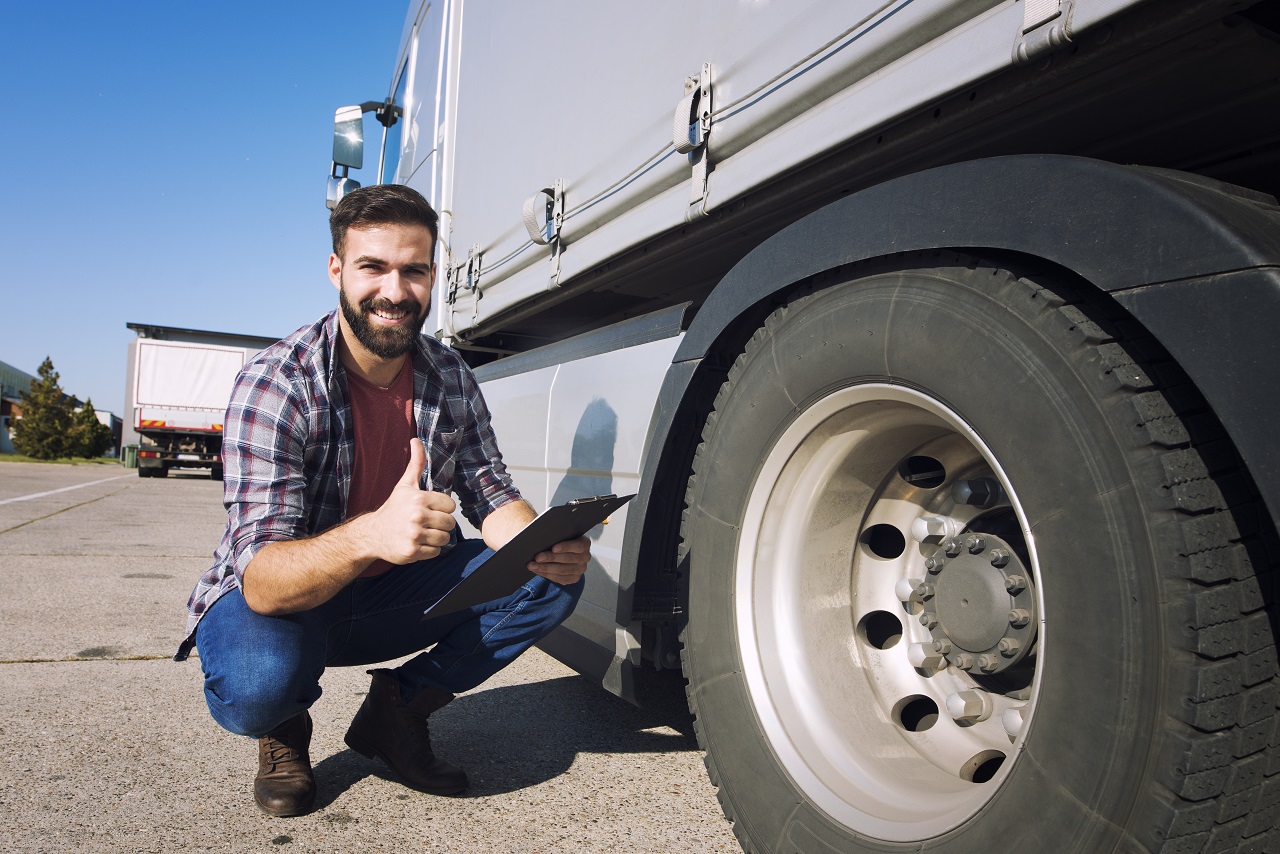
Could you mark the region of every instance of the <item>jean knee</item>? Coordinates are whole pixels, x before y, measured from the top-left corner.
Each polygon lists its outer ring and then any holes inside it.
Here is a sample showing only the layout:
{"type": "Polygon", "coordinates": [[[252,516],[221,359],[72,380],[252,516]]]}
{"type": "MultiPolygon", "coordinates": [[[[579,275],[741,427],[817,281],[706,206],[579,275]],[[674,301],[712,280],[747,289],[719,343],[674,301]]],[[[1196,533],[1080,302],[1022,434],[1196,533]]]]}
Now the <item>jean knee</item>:
{"type": "Polygon", "coordinates": [[[574,610],[582,594],[585,584],[585,579],[566,585],[551,582],[545,579],[540,579],[543,589],[539,598],[540,611],[544,614],[549,630],[565,621],[574,610]]]}
{"type": "Polygon", "coordinates": [[[205,676],[205,695],[210,714],[219,725],[232,733],[254,737],[264,735],[307,708],[318,699],[321,692],[317,678],[309,678],[293,670],[260,662],[236,670],[235,675],[205,676]]]}

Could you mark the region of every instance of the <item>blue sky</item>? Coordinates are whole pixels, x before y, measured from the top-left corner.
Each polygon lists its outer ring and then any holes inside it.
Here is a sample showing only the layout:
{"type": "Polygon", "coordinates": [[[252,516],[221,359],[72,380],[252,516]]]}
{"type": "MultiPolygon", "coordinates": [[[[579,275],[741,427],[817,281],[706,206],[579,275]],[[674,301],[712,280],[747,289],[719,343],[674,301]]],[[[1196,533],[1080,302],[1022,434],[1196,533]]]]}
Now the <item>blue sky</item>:
{"type": "Polygon", "coordinates": [[[176,0],[120,3],[0,0],[0,295],[0,360],[33,374],[45,356],[51,356],[65,391],[126,418],[123,408],[127,348],[131,322],[281,337],[335,306],[336,294],[324,273],[329,249],[324,192],[331,156],[333,112],[339,106],[386,97],[408,0],[255,2],[176,0]]]}

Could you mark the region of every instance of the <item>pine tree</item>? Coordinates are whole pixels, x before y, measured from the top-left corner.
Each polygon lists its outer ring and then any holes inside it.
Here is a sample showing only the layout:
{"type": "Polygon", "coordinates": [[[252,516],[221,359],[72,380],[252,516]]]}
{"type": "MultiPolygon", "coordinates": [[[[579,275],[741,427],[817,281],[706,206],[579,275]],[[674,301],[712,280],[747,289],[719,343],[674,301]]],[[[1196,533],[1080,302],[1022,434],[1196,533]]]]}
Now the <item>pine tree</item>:
{"type": "Polygon", "coordinates": [[[68,455],[68,434],[73,414],[71,402],[63,393],[58,381],[59,377],[50,358],[46,357],[38,369],[38,379],[32,383],[30,391],[21,393],[22,417],[15,421],[13,439],[14,447],[21,453],[37,459],[54,459],[68,455]]]}
{"type": "Polygon", "coordinates": [[[112,445],[114,438],[111,429],[98,420],[91,400],[87,400],[81,409],[74,413],[68,435],[68,454],[77,457],[95,458],[100,456],[112,445]]]}

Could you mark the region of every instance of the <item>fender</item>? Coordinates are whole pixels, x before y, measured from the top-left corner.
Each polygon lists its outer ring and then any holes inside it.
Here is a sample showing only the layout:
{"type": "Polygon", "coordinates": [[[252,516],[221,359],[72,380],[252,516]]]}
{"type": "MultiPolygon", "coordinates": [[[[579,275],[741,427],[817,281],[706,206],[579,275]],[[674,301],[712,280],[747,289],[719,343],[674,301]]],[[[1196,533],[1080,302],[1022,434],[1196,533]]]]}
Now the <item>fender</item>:
{"type": "MultiPolygon", "coordinates": [[[[642,487],[623,552],[623,589],[641,566],[643,579],[673,560],[654,550],[670,546],[670,509],[646,512],[684,497],[654,487],[674,476],[665,469],[688,458],[679,448],[698,401],[719,384],[706,379],[709,370],[721,370],[771,307],[774,296],[839,266],[904,252],[945,249],[1010,253],[1059,265],[1114,296],[1177,360],[1213,408],[1247,464],[1275,525],[1280,529],[1280,446],[1270,440],[1280,409],[1280,350],[1274,333],[1280,323],[1280,215],[1274,198],[1186,173],[1123,166],[1085,158],[1050,155],[1019,155],[957,163],[897,178],[842,199],[795,222],[753,249],[720,281],[692,321],[668,371],[651,434],[642,487]]],[[[630,594],[619,600],[619,621],[625,623],[631,613],[630,594]]]]}

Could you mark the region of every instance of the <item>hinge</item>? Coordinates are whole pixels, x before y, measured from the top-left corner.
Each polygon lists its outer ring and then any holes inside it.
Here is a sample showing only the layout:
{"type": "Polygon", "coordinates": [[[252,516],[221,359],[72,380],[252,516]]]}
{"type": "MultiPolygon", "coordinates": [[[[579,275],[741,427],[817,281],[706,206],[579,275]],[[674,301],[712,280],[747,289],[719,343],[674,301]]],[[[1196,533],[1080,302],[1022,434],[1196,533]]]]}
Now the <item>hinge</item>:
{"type": "Polygon", "coordinates": [[[558,283],[561,268],[560,259],[562,248],[561,236],[564,220],[564,183],[562,179],[557,179],[553,186],[542,189],[526,200],[523,206],[523,221],[531,240],[537,245],[550,245],[552,266],[551,278],[553,284],[558,283]]]}
{"type": "Polygon", "coordinates": [[[673,126],[673,144],[676,151],[688,155],[692,173],[690,206],[692,215],[705,213],[701,206],[706,197],[710,163],[708,143],[712,120],[712,87],[710,63],[704,63],[699,76],[687,78],[685,82],[685,94],[677,106],[673,126]]]}
{"type": "Polygon", "coordinates": [[[1013,49],[1013,60],[1015,64],[1026,63],[1072,42],[1071,24],[1074,0],[1023,0],[1023,19],[1021,28],[1013,49]]]}

